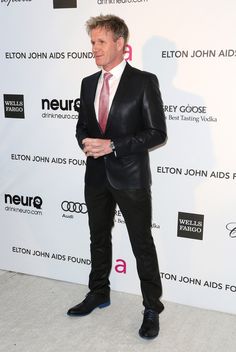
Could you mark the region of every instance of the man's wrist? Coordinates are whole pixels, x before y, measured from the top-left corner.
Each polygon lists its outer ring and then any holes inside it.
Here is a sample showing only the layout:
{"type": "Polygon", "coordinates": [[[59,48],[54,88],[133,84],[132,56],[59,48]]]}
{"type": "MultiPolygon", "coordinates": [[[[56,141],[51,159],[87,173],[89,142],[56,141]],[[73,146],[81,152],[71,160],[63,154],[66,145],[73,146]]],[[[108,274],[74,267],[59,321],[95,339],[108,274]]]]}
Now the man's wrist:
{"type": "Polygon", "coordinates": [[[110,147],[115,156],[117,156],[116,153],[116,151],[115,146],[113,141],[111,139],[110,143],[110,147]]]}

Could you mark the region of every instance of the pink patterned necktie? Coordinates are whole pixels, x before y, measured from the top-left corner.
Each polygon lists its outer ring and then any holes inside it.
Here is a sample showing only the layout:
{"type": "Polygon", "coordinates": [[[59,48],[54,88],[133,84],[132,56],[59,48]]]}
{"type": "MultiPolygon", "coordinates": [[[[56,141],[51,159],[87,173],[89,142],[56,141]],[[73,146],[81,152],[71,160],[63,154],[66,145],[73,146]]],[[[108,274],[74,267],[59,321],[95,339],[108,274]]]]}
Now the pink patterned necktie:
{"type": "Polygon", "coordinates": [[[104,78],[102,88],[100,94],[99,100],[98,119],[100,127],[103,133],[105,132],[107,122],[109,107],[109,92],[110,94],[109,87],[109,80],[112,76],[113,75],[109,72],[105,72],[107,73],[104,73],[104,78]]]}

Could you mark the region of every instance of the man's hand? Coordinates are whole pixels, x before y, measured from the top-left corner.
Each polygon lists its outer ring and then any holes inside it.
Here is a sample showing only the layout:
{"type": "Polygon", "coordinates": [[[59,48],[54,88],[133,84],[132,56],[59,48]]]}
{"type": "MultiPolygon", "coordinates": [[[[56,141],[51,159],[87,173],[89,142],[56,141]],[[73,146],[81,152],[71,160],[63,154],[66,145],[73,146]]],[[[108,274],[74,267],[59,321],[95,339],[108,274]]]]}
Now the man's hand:
{"type": "Polygon", "coordinates": [[[103,139],[89,138],[85,138],[82,142],[83,146],[84,146],[83,150],[86,155],[86,156],[90,156],[96,159],[107,154],[109,154],[113,151],[112,150],[110,146],[111,140],[109,139],[103,139]]]}

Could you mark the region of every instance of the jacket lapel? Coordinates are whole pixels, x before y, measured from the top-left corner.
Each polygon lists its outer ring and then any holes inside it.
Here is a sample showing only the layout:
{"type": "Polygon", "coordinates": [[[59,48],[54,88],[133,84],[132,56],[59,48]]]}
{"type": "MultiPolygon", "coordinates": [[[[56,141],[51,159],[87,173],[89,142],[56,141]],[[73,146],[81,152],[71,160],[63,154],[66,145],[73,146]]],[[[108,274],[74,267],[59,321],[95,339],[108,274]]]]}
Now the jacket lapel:
{"type": "Polygon", "coordinates": [[[113,113],[113,112],[118,110],[119,108],[119,103],[118,103],[124,94],[130,90],[128,90],[129,80],[129,76],[132,69],[132,68],[127,62],[126,65],[121,77],[117,90],[113,99],[112,106],[111,104],[110,110],[108,116],[107,124],[106,126],[106,130],[109,128],[111,121],[113,113]]]}
{"type": "Polygon", "coordinates": [[[100,133],[102,133],[97,118],[94,105],[96,93],[98,82],[100,76],[102,71],[100,71],[96,73],[92,79],[89,86],[89,93],[88,95],[90,100],[89,105],[91,106],[91,110],[93,115],[92,118],[95,122],[100,133]]]}

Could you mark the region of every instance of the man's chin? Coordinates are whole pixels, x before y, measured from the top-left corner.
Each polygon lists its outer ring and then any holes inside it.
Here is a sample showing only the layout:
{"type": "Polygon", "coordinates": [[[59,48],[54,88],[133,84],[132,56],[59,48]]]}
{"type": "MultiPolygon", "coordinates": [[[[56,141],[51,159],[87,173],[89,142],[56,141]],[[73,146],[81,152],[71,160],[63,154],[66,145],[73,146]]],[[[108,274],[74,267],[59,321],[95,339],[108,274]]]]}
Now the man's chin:
{"type": "Polygon", "coordinates": [[[102,66],[102,61],[98,59],[95,59],[95,61],[97,65],[98,66],[102,66]]]}

